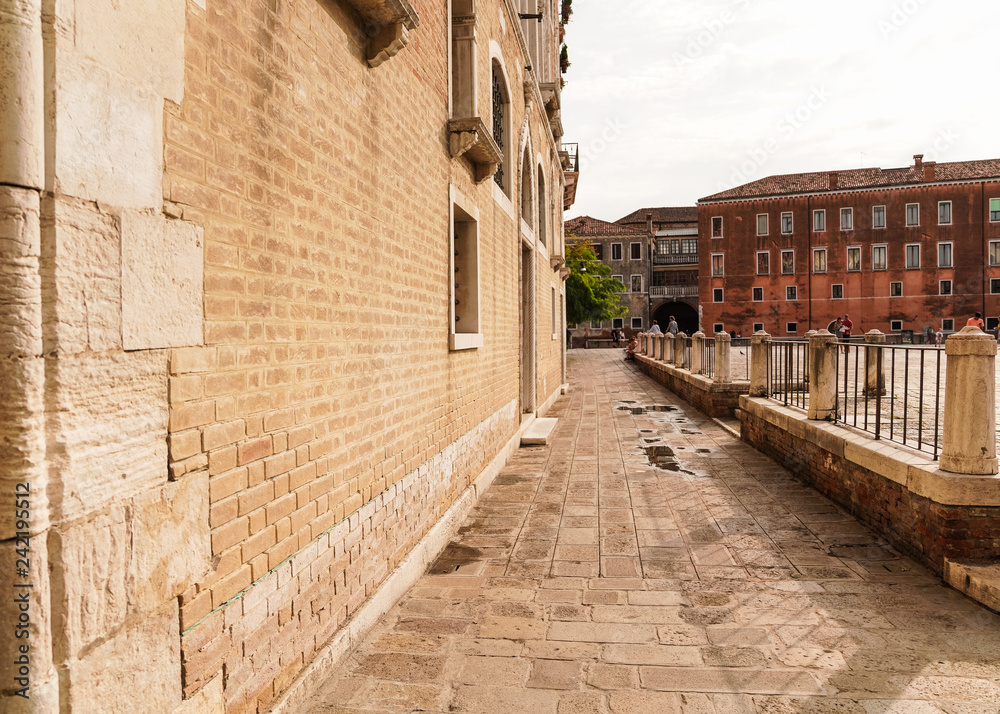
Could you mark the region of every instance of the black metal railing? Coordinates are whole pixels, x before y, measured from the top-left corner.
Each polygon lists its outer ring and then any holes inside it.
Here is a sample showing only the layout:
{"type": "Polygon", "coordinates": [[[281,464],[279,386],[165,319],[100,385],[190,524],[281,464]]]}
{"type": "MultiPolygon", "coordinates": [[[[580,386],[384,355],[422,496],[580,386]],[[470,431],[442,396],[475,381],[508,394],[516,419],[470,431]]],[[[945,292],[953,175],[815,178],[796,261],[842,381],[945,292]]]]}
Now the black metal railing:
{"type": "Polygon", "coordinates": [[[738,338],[731,339],[730,352],[731,378],[735,381],[748,380],[750,373],[750,364],[751,342],[750,338],[738,338]]]}
{"type": "Polygon", "coordinates": [[[682,344],[681,346],[683,350],[682,367],[690,370],[692,365],[692,358],[693,342],[691,337],[686,337],[681,340],[682,344]]]}
{"type": "Polygon", "coordinates": [[[579,143],[562,143],[562,150],[568,154],[568,166],[565,171],[572,172],[579,172],[579,143]]]}
{"type": "Polygon", "coordinates": [[[710,378],[714,378],[715,374],[715,337],[705,337],[702,341],[702,374],[710,378]]]}
{"type": "Polygon", "coordinates": [[[805,409],[808,405],[809,373],[808,342],[804,340],[774,340],[769,343],[767,353],[767,389],[769,398],[784,405],[805,409]]]}
{"type": "Polygon", "coordinates": [[[699,258],[697,253],[677,254],[662,254],[656,253],[653,258],[654,265],[687,265],[698,264],[699,258]]]}
{"type": "Polygon", "coordinates": [[[930,453],[935,461],[939,456],[943,433],[943,381],[945,374],[944,350],[930,346],[862,344],[839,345],[837,365],[837,422],[874,434],[875,440],[887,440],[930,453]]]}

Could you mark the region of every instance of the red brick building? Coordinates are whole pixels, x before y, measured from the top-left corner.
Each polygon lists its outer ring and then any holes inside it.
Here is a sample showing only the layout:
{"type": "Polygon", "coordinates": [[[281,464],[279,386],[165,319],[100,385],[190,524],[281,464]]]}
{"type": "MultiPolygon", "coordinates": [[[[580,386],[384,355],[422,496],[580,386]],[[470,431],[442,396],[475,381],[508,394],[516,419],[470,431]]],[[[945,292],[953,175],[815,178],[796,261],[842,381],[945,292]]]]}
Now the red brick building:
{"type": "Polygon", "coordinates": [[[703,331],[736,330],[746,335],[761,328],[776,336],[800,336],[810,329],[822,329],[835,317],[850,314],[856,335],[875,329],[885,332],[961,329],[975,310],[983,313],[993,328],[1000,313],[1000,159],[945,163],[925,162],[917,155],[912,166],[896,169],[874,168],[772,176],[700,199],[698,206],[700,244],[699,287],[703,331]]]}

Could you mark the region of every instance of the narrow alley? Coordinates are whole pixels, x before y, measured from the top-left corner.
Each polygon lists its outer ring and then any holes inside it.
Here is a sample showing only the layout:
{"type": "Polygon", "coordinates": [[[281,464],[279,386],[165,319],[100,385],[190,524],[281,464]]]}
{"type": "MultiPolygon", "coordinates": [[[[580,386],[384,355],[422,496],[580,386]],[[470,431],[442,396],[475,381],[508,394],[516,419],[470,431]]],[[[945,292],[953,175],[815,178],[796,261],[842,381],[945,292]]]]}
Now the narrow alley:
{"type": "Polygon", "coordinates": [[[898,554],[850,515],[621,360],[620,350],[576,350],[569,352],[570,390],[551,411],[560,420],[548,446],[520,449],[436,563],[353,654],[338,678],[325,682],[301,714],[364,712],[598,713],[771,714],[804,712],[997,714],[1000,710],[1000,617],[963,597],[915,562],[898,554]]]}

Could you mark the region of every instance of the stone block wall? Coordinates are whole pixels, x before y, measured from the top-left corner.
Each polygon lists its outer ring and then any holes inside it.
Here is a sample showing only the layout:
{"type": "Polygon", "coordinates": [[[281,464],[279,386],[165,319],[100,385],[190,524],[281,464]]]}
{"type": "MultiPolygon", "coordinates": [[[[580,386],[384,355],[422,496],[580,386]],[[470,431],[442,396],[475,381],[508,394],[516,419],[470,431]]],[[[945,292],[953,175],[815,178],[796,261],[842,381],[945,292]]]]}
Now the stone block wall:
{"type": "Polygon", "coordinates": [[[690,372],[640,354],[635,354],[636,364],[643,372],[704,413],[712,417],[733,417],[739,405],[740,396],[749,392],[749,382],[715,383],[712,379],[699,375],[695,375],[690,372]]]}

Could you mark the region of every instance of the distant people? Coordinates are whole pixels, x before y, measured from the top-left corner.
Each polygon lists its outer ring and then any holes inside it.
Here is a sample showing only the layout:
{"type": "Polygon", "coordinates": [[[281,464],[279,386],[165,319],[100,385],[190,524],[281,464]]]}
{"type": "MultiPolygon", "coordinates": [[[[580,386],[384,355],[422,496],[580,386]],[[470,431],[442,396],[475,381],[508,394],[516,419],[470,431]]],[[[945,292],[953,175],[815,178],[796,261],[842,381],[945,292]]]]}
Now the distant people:
{"type": "Polygon", "coordinates": [[[678,333],[679,329],[678,325],[674,316],[670,315],[667,331],[674,336],[678,333]]]}
{"type": "Polygon", "coordinates": [[[730,330],[729,333],[731,339],[735,339],[736,337],[736,331],[734,330],[730,330]]]}
{"type": "Polygon", "coordinates": [[[737,339],[742,339],[742,332],[743,331],[739,330],[736,335],[737,339]]]}
{"type": "Polygon", "coordinates": [[[942,330],[939,327],[934,334],[934,342],[936,347],[940,347],[943,341],[944,337],[942,330]]]}
{"type": "Polygon", "coordinates": [[[630,361],[634,361],[634,353],[638,346],[637,339],[633,336],[631,340],[627,346],[625,350],[625,360],[630,361]]]}
{"type": "Polygon", "coordinates": [[[978,327],[981,331],[985,332],[985,325],[983,321],[982,316],[980,312],[975,312],[973,317],[969,318],[967,321],[967,326],[974,326],[978,327]]]}
{"type": "Polygon", "coordinates": [[[612,341],[614,346],[618,348],[620,340],[619,332],[617,328],[613,328],[611,334],[612,341]]]}
{"type": "Polygon", "coordinates": [[[659,335],[657,334],[662,334],[662,331],[658,324],[658,323],[655,319],[652,323],[652,326],[650,330],[650,334],[659,335]]]}
{"type": "Polygon", "coordinates": [[[827,325],[827,331],[839,337],[842,325],[842,319],[838,316],[827,325]]]}

